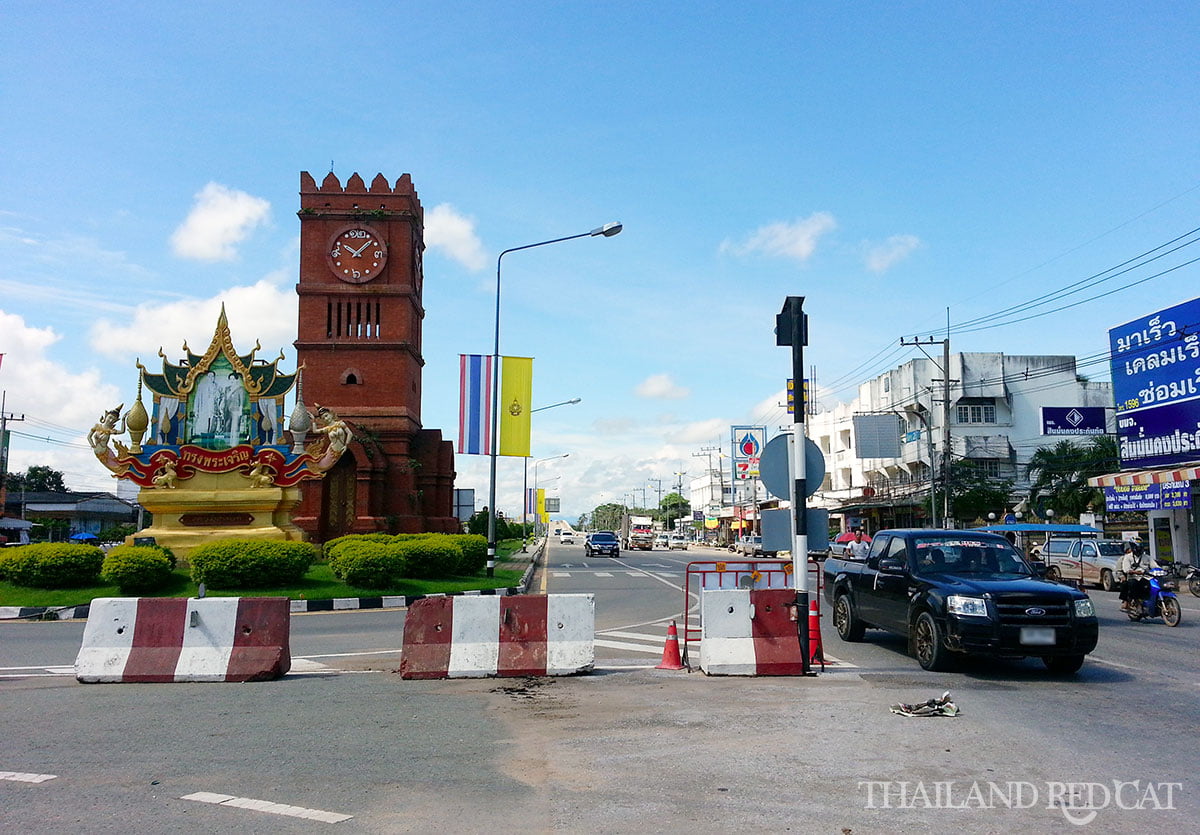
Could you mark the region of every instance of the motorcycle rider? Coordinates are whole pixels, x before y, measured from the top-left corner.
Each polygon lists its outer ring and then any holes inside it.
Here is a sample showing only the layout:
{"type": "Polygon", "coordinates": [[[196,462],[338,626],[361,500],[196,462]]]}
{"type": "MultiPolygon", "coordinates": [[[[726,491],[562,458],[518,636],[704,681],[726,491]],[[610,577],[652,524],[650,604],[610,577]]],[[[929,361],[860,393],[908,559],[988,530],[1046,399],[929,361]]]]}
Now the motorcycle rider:
{"type": "Polygon", "coordinates": [[[1127,542],[1119,567],[1125,577],[1120,595],[1122,611],[1129,611],[1134,602],[1144,600],[1149,596],[1150,590],[1149,581],[1146,575],[1149,570],[1161,568],[1152,556],[1144,555],[1135,543],[1127,542]]]}

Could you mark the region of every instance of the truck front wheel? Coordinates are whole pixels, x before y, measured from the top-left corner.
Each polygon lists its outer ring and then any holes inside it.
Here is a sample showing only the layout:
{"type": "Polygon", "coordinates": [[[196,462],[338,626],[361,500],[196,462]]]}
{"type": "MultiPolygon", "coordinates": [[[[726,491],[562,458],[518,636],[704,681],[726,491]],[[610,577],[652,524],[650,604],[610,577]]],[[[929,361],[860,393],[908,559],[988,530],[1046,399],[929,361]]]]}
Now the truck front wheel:
{"type": "Polygon", "coordinates": [[[834,624],[839,637],[846,642],[857,642],[862,641],[865,631],[865,625],[857,619],[849,594],[843,592],[835,600],[833,616],[834,624]]]}
{"type": "Polygon", "coordinates": [[[921,667],[928,671],[941,671],[947,669],[949,665],[949,652],[945,647],[941,631],[932,615],[928,612],[921,612],[913,626],[913,645],[916,657],[921,667]]]}

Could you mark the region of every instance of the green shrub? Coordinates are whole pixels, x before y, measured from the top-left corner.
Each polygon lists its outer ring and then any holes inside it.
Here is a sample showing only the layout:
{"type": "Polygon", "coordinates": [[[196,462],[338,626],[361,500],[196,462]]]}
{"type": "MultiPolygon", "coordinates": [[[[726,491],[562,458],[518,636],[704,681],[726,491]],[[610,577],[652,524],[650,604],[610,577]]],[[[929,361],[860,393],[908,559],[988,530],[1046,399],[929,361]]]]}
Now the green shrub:
{"type": "Polygon", "coordinates": [[[385,589],[395,586],[399,580],[408,575],[406,554],[403,547],[397,543],[388,544],[371,542],[366,542],[345,550],[339,564],[343,578],[349,585],[371,589],[385,589]]]}
{"type": "Polygon", "coordinates": [[[104,554],[97,546],[68,543],[39,543],[4,549],[4,557],[0,561],[0,578],[21,586],[54,589],[94,585],[98,580],[104,554]]]}
{"type": "Polygon", "coordinates": [[[324,554],[327,558],[342,545],[353,542],[368,542],[387,543],[393,541],[393,536],[385,533],[371,533],[369,534],[350,534],[326,541],[323,546],[324,554]]]}
{"type": "Polygon", "coordinates": [[[461,548],[462,556],[456,574],[467,576],[475,575],[483,570],[487,563],[487,541],[485,536],[466,534],[456,534],[449,537],[461,548]]]}
{"type": "Polygon", "coordinates": [[[142,546],[122,545],[114,548],[105,555],[99,576],[104,582],[116,584],[123,593],[133,593],[155,591],[165,586],[171,577],[174,564],[174,555],[167,549],[156,546],[142,546]]]}
{"type": "Polygon", "coordinates": [[[300,581],[316,558],[317,547],[309,543],[276,541],[222,540],[202,545],[192,551],[189,557],[192,580],[217,588],[271,587],[300,581]]]}
{"type": "Polygon", "coordinates": [[[462,548],[445,536],[429,537],[404,541],[396,545],[403,550],[406,561],[407,576],[415,578],[429,578],[446,577],[456,575],[463,558],[462,548]]]}

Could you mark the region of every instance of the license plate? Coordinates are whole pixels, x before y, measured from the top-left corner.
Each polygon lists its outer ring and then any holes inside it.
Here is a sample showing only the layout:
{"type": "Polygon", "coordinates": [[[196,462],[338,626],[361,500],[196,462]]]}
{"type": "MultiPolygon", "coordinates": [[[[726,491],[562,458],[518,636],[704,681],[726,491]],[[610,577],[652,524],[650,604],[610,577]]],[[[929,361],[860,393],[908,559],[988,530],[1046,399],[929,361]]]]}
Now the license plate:
{"type": "Polygon", "coordinates": [[[1020,643],[1024,645],[1055,645],[1055,630],[1052,628],[1022,627],[1020,634],[1020,643]]]}

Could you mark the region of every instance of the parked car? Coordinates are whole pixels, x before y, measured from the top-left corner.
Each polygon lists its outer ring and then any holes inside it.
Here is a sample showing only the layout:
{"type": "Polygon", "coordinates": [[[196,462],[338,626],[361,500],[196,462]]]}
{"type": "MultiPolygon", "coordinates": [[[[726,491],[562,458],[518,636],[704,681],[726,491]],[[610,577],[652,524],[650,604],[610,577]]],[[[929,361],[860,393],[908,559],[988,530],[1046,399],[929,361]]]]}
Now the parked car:
{"type": "Polygon", "coordinates": [[[669,538],[667,534],[663,533],[656,536],[653,545],[654,548],[669,548],[669,538]]]}
{"type": "Polygon", "coordinates": [[[559,533],[559,544],[574,544],[575,540],[574,531],[564,530],[559,533]]]}
{"type": "Polygon", "coordinates": [[[1125,577],[1119,567],[1125,544],[1122,540],[1085,538],[1052,538],[1040,548],[1039,559],[1046,564],[1046,579],[1074,581],[1097,585],[1106,591],[1117,591],[1125,577]]]}
{"type": "Polygon", "coordinates": [[[686,550],[688,546],[688,542],[686,538],[680,535],[670,536],[668,546],[670,550],[686,550]]]}
{"type": "Polygon", "coordinates": [[[592,532],[585,541],[585,556],[589,557],[594,555],[620,557],[620,544],[616,534],[608,531],[592,532]]]}
{"type": "Polygon", "coordinates": [[[921,667],[927,670],[946,669],[956,655],[969,654],[997,657],[1039,657],[1050,671],[1062,674],[1075,673],[1098,642],[1098,622],[1094,605],[1084,592],[1042,578],[1040,565],[1031,566],[1002,535],[977,531],[914,529],[880,531],[873,541],[867,561],[847,560],[832,555],[824,561],[825,599],[833,608],[833,623],[842,641],[861,642],[868,627],[882,629],[906,637],[921,667]]]}

